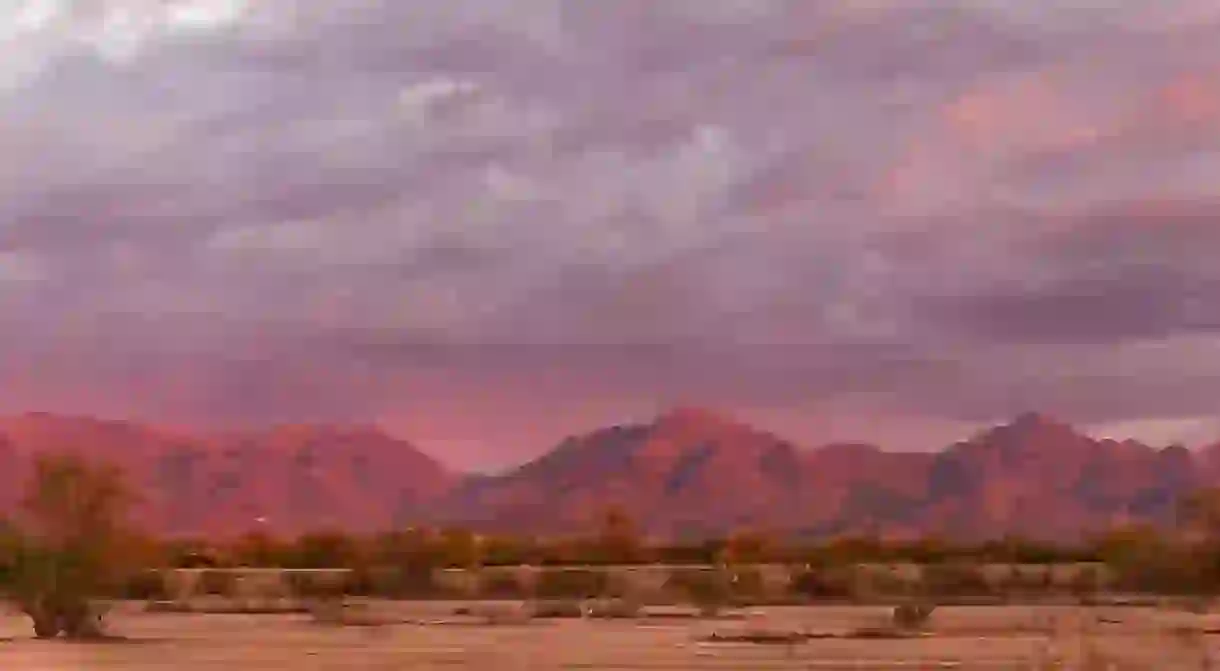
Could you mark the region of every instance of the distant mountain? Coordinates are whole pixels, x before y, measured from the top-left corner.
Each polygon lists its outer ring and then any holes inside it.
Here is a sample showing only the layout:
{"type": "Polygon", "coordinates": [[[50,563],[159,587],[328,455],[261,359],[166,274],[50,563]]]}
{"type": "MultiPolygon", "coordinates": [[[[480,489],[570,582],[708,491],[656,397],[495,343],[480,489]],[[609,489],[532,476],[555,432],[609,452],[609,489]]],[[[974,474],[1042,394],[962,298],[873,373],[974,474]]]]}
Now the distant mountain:
{"type": "Polygon", "coordinates": [[[1010,423],[987,430],[936,455],[929,477],[929,497],[923,502],[918,526],[941,531],[951,536],[987,537],[999,530],[1031,536],[1070,538],[1086,530],[1136,522],[1171,523],[1176,497],[1211,480],[1189,451],[1176,446],[1161,450],[1133,441],[1094,440],[1075,431],[1071,426],[1029,412],[1010,423]]]}
{"type": "Polygon", "coordinates": [[[805,456],[793,445],[777,437],[700,409],[680,408],[664,414],[647,424],[613,427],[566,440],[553,451],[502,476],[469,481],[440,503],[440,515],[449,521],[498,528],[535,529],[547,532],[570,532],[588,528],[591,520],[609,505],[619,507],[651,530],[662,529],[667,533],[701,535],[733,525],[757,525],[774,519],[807,494],[802,488],[805,456]]]}
{"type": "Polygon", "coordinates": [[[900,537],[934,533],[956,538],[983,539],[1011,533],[1050,539],[1071,539],[1085,532],[1130,522],[1169,523],[1178,494],[1217,479],[1220,445],[1208,452],[1209,463],[1178,446],[1160,450],[1132,441],[1094,440],[1051,418],[1030,412],[936,453],[890,453],[868,444],[835,444],[804,452],[782,439],[704,410],[678,409],[647,424],[611,428],[566,440],[554,451],[503,476],[468,481],[440,502],[436,512],[448,521],[504,530],[573,531],[588,527],[598,511],[614,505],[629,513],[646,531],[663,536],[704,535],[751,529],[816,535],[871,532],[900,537]]]}
{"type": "Polygon", "coordinates": [[[587,531],[610,506],[626,511],[649,534],[670,537],[704,537],[744,529],[815,535],[874,532],[893,537],[934,533],[961,539],[994,538],[1006,533],[1061,540],[1126,522],[1170,523],[1178,495],[1208,483],[1220,483],[1220,443],[1192,452],[1179,446],[1158,449],[1133,441],[1095,440],[1050,417],[1030,412],[934,453],[892,453],[869,444],[841,443],[804,451],[784,439],[708,409],[675,408],[645,423],[609,427],[566,439],[552,451],[503,475],[460,477],[414,447],[373,427],[302,425],[256,431],[186,435],[125,422],[41,414],[0,418],[0,507],[13,510],[34,454],[72,448],[122,465],[145,498],[140,520],[155,531],[225,535],[263,528],[282,533],[336,527],[365,532],[414,523],[468,525],[482,530],[543,534],[587,531]]]}
{"type": "Polygon", "coordinates": [[[449,489],[457,478],[409,443],[391,437],[373,427],[288,426],[259,431],[221,433],[195,436],[165,432],[130,423],[38,413],[0,419],[0,504],[9,510],[16,505],[34,454],[70,450],[120,464],[145,501],[139,508],[140,521],[155,530],[183,534],[235,534],[261,528],[283,533],[322,528],[380,530],[413,516],[421,503],[449,489]]]}

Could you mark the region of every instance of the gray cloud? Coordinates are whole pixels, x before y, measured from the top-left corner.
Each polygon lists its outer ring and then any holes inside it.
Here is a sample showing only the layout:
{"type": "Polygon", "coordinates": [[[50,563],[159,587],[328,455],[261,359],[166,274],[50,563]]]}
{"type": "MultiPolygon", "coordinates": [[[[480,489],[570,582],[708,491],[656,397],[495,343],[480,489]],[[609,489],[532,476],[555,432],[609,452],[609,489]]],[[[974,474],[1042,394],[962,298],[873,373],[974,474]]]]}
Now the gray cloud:
{"type": "MultiPolygon", "coordinates": [[[[1088,12],[1007,2],[813,2],[808,0],[579,3],[539,0],[308,3],[280,0],[234,3],[179,3],[177,15],[136,4],[127,29],[104,19],[126,3],[79,3],[73,15],[0,14],[0,130],[0,314],[12,408],[74,397],[65,390],[127,383],[133,409],[206,419],[384,414],[420,389],[421,354],[397,343],[433,342],[456,379],[507,401],[532,369],[555,370],[535,408],[601,388],[606,399],[701,397],[727,405],[784,408],[796,418],[813,404],[849,398],[883,412],[979,422],[1035,406],[1096,423],[1203,413],[1209,378],[1181,365],[1215,331],[1217,282],[1208,262],[1220,116],[1220,71],[1214,68],[1220,17],[1201,1],[1117,2],[1088,12]],[[77,363],[39,382],[22,378],[22,351],[77,363]],[[1109,353],[1156,344],[1132,383],[1115,382],[1128,360],[1109,353]],[[155,391],[172,378],[194,381],[175,397],[155,391]],[[390,343],[375,356],[363,350],[368,341],[390,343]]],[[[453,386],[445,403],[461,407],[464,395],[453,386]]]]}

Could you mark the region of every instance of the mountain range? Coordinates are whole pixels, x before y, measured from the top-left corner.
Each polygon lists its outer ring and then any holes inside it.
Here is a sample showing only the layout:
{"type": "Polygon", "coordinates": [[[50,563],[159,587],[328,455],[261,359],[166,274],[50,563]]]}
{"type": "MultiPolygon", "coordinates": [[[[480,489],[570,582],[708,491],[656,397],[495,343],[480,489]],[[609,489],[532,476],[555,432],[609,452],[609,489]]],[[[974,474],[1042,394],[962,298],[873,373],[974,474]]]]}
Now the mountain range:
{"type": "Polygon", "coordinates": [[[1129,523],[1170,524],[1177,498],[1193,488],[1220,481],[1220,444],[1192,450],[1179,446],[1157,448],[1134,441],[1096,440],[1048,416],[1029,412],[935,452],[889,452],[868,443],[839,443],[808,449],[719,413],[699,408],[675,408],[643,423],[603,428],[566,439],[545,455],[500,475],[466,475],[450,471],[409,442],[391,436],[373,426],[289,425],[260,430],[189,434],[131,422],[39,413],[0,418],[0,510],[14,512],[35,455],[69,449],[120,465],[143,498],[135,513],[146,528],[174,535],[231,535],[259,529],[285,534],[336,528],[362,533],[415,524],[468,526],[480,531],[543,534],[586,531],[611,506],[628,514],[644,532],[657,537],[702,538],[744,529],[812,536],[871,533],[898,538],[934,534],[962,540],[1014,535],[1066,541],[1086,533],[1129,523]]]}

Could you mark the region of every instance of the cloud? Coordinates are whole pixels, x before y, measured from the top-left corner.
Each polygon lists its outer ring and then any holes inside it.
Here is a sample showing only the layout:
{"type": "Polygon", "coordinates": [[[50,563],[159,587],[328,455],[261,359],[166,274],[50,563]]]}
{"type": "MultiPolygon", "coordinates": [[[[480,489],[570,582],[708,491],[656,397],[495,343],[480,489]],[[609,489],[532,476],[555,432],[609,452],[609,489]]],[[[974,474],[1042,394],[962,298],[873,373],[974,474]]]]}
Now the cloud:
{"type": "Polygon", "coordinates": [[[201,418],[390,415],[415,402],[454,418],[473,390],[528,413],[599,392],[604,410],[687,396],[769,411],[785,427],[832,402],[940,425],[994,418],[1035,405],[1097,423],[1210,411],[1195,401],[1211,387],[1180,362],[1214,336],[1216,274],[1209,269],[1220,91],[1214,64],[1220,17],[1199,2],[1119,3],[1090,10],[996,2],[811,2],[806,0],[578,3],[543,0],[440,1],[91,3],[17,2],[0,20],[0,230],[0,324],[4,325],[12,407],[103,395],[74,390],[128,384],[131,409],[201,418]],[[21,351],[75,363],[41,379],[14,362],[21,351]],[[411,347],[432,342],[458,383],[443,385],[411,347]],[[1147,363],[1124,385],[1115,379],[1138,347],[1147,363]],[[390,343],[370,369],[360,366],[368,341],[390,343]],[[536,369],[550,370],[548,385],[526,382],[536,369]],[[412,371],[438,386],[432,401],[426,389],[412,371]]]}

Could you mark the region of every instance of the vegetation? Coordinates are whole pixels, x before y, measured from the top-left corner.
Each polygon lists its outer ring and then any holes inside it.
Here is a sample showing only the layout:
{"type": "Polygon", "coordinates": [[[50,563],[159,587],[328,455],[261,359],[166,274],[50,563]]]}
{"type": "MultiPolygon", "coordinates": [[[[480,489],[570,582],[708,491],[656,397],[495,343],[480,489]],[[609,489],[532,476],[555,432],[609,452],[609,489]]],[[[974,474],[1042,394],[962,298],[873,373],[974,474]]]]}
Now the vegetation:
{"type": "Polygon", "coordinates": [[[21,517],[5,534],[4,549],[7,555],[5,572],[7,594],[32,620],[35,633],[40,638],[66,637],[79,638],[102,636],[102,630],[97,600],[113,593],[150,559],[140,551],[145,547],[127,525],[127,514],[134,499],[115,468],[91,464],[74,455],[47,456],[38,460],[21,507],[21,517]]]}
{"type": "Polygon", "coordinates": [[[764,601],[775,595],[766,564],[784,564],[791,576],[786,598],[817,601],[876,599],[911,604],[895,616],[905,623],[919,619],[925,605],[972,598],[1009,599],[1050,595],[1086,602],[1105,592],[1212,597],[1220,588],[1220,490],[1202,490],[1182,499],[1174,529],[1139,527],[1116,529],[1069,548],[1010,537],[975,545],[954,544],[938,537],[896,543],[863,536],[833,539],[818,543],[794,543],[758,530],[746,530],[723,539],[678,545],[649,544],[623,509],[611,508],[592,520],[587,536],[545,540],[475,534],[468,530],[411,528],[362,537],[325,529],[290,540],[256,532],[226,542],[182,539],[155,544],[140,538],[127,521],[136,498],[116,470],[69,455],[38,460],[18,512],[9,523],[0,523],[0,590],[29,616],[39,637],[84,637],[101,635],[98,602],[107,598],[164,599],[164,582],[152,569],[160,565],[201,569],[198,593],[232,594],[237,577],[223,569],[244,567],[339,568],[350,570],[341,580],[321,585],[304,574],[287,576],[291,593],[305,599],[335,598],[335,593],[405,598],[456,596],[477,592],[489,598],[579,599],[640,598],[622,570],[593,567],[663,564],[673,567],[663,590],[710,613],[732,604],[764,601]]]}
{"type": "Polygon", "coordinates": [[[715,616],[733,601],[732,577],[723,567],[714,567],[710,569],[692,569],[675,571],[667,583],[667,588],[681,594],[691,603],[698,607],[704,616],[715,616]]]}
{"type": "Polygon", "coordinates": [[[895,607],[892,613],[892,623],[895,628],[902,631],[916,631],[925,627],[935,608],[934,604],[922,603],[904,604],[895,607]]]}

